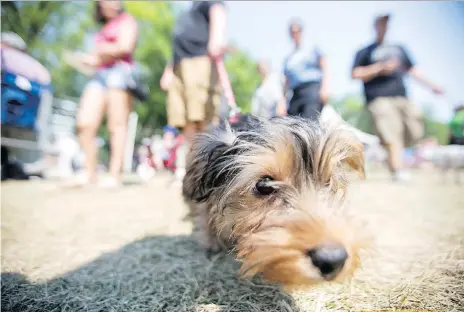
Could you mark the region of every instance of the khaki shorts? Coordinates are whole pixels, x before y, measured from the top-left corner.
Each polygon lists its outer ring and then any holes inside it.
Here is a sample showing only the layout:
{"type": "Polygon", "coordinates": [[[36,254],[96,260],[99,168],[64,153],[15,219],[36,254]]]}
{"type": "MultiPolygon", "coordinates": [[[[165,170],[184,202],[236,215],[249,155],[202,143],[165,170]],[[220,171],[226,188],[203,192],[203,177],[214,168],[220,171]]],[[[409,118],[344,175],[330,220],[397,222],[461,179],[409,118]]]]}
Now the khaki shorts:
{"type": "Polygon", "coordinates": [[[422,113],[418,108],[403,97],[381,97],[375,99],[368,105],[368,109],[372,117],[374,129],[383,144],[400,144],[403,146],[411,146],[424,136],[424,125],[422,113]]]}
{"type": "Polygon", "coordinates": [[[216,67],[207,56],[199,56],[201,57],[187,58],[182,60],[174,69],[174,78],[168,92],[167,101],[167,110],[168,124],[172,126],[180,128],[184,127],[187,122],[204,122],[209,123],[214,121],[218,115],[221,96],[221,90],[216,67]]]}

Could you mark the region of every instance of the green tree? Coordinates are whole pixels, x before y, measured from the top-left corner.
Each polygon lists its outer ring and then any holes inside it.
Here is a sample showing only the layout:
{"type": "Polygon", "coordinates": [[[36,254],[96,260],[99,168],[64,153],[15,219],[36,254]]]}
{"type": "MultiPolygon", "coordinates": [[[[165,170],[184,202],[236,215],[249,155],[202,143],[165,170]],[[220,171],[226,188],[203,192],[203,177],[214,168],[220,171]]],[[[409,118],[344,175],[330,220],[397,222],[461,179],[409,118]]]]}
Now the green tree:
{"type": "Polygon", "coordinates": [[[12,1],[1,1],[1,20],[2,31],[9,31],[14,32],[20,36],[30,45],[34,45],[41,37],[44,33],[46,26],[49,22],[51,15],[60,11],[64,3],[59,1],[38,1],[34,2],[12,1]]]}
{"type": "Polygon", "coordinates": [[[225,63],[227,69],[237,105],[245,112],[249,112],[251,107],[251,101],[253,94],[261,79],[257,70],[256,69],[256,64],[244,51],[239,51],[230,55],[226,58],[225,63]]]}
{"type": "Polygon", "coordinates": [[[448,143],[449,137],[449,125],[445,124],[435,121],[430,118],[426,117],[424,120],[425,126],[425,136],[427,137],[431,136],[436,138],[437,139],[439,143],[443,145],[448,143]]]}

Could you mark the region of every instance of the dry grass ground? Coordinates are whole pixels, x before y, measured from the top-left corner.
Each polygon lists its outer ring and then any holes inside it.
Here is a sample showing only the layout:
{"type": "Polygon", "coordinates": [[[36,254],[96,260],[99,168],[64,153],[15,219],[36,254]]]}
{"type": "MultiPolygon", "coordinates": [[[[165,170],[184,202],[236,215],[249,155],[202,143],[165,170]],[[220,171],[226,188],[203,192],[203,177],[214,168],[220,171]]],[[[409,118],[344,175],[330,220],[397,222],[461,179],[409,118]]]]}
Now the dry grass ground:
{"type": "Polygon", "coordinates": [[[160,177],[148,185],[132,184],[119,191],[85,190],[58,190],[49,182],[11,182],[2,184],[2,258],[2,311],[171,311],[175,312],[190,311],[218,312],[235,311],[350,311],[374,309],[426,309],[442,311],[464,311],[464,187],[442,182],[437,174],[419,173],[409,185],[392,185],[384,172],[370,175],[369,180],[355,184],[351,191],[350,205],[361,216],[366,219],[376,239],[375,249],[369,252],[362,268],[351,282],[341,285],[328,285],[309,291],[298,291],[287,296],[276,287],[264,284],[259,279],[244,281],[236,279],[238,264],[229,257],[223,255],[208,260],[189,238],[190,225],[181,220],[185,212],[178,190],[166,188],[166,178],[160,177]]]}

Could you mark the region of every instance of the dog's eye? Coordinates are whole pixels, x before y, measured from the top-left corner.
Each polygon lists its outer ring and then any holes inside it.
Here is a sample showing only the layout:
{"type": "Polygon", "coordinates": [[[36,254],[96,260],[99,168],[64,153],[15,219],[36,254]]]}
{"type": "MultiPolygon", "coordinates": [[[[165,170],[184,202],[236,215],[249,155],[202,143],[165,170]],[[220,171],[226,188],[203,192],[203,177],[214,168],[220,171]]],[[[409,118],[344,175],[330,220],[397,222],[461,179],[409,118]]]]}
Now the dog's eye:
{"type": "Polygon", "coordinates": [[[256,183],[255,188],[256,192],[260,195],[269,195],[275,192],[277,190],[272,186],[270,186],[268,182],[273,181],[272,177],[267,176],[260,178],[260,180],[256,183]]]}

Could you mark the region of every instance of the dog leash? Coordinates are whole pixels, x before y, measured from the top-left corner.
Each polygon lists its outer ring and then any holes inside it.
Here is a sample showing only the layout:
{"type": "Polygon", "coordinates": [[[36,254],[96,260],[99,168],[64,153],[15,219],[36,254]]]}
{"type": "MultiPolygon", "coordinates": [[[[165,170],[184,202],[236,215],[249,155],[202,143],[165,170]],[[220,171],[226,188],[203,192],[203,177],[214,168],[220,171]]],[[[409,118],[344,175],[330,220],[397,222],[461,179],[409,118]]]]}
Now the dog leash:
{"type": "Polygon", "coordinates": [[[226,97],[227,103],[230,108],[229,119],[230,122],[234,122],[237,121],[241,112],[240,108],[237,106],[235,98],[232,87],[230,81],[229,76],[222,57],[215,59],[215,61],[219,79],[223,89],[224,95],[226,97]]]}

